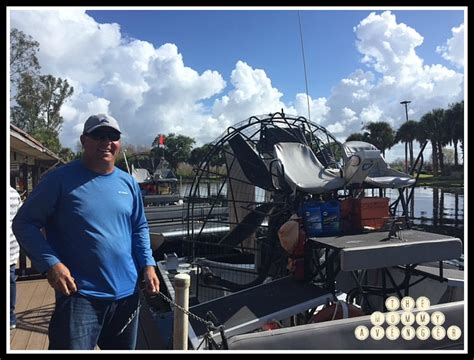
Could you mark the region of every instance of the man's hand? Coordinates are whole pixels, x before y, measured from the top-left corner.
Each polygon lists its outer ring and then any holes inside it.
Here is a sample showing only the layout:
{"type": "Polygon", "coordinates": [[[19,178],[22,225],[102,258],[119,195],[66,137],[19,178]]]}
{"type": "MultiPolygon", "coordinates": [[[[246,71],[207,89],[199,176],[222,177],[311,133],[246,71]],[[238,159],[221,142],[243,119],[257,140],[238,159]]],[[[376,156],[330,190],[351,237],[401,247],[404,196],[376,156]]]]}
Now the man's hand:
{"type": "Polygon", "coordinates": [[[50,268],[47,273],[47,278],[50,285],[56,290],[62,293],[67,296],[68,296],[77,291],[77,287],[75,281],[70,272],[68,268],[62,263],[57,263],[50,268]]]}
{"type": "Polygon", "coordinates": [[[150,294],[155,294],[159,292],[160,283],[156,273],[155,271],[155,267],[153,266],[147,266],[143,269],[143,273],[145,284],[145,290],[150,294]]]}

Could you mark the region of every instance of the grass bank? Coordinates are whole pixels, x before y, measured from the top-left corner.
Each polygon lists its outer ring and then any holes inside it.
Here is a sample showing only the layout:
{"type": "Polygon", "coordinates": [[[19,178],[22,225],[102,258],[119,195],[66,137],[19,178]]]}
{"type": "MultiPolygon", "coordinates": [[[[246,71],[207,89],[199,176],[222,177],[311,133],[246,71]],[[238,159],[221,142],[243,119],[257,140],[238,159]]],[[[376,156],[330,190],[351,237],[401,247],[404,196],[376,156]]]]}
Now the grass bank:
{"type": "Polygon", "coordinates": [[[428,174],[420,174],[418,181],[417,186],[421,186],[442,187],[457,188],[464,187],[464,173],[452,173],[454,174],[443,176],[435,176],[428,174]]]}

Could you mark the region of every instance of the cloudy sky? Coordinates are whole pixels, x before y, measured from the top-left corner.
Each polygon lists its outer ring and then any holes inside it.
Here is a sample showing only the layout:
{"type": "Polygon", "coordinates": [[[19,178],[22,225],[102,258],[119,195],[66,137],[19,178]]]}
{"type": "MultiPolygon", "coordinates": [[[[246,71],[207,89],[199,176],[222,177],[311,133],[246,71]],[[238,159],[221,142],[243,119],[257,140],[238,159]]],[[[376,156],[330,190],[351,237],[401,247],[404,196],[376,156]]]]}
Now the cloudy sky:
{"type": "MultiPolygon", "coordinates": [[[[281,8],[254,10],[189,9],[185,11],[156,8],[93,8],[20,8],[10,7],[7,12],[10,28],[16,28],[31,36],[40,43],[39,59],[42,73],[64,78],[74,87],[74,93],[61,110],[64,122],[60,137],[62,144],[76,151],[83,122],[90,114],[104,112],[117,118],[123,130],[125,143],[150,146],[157,134],[176,133],[194,137],[198,146],[216,139],[227,127],[251,116],[284,110],[288,114],[308,115],[305,81],[298,15],[301,23],[308,82],[311,120],[327,128],[341,141],[369,122],[387,121],[396,129],[405,121],[405,111],[400,101],[409,100],[409,119],[418,120],[425,113],[464,99],[465,26],[466,7],[437,8],[414,10],[391,8],[335,9],[281,8]]],[[[386,153],[387,161],[404,157],[404,146],[399,144],[386,153]]]]}

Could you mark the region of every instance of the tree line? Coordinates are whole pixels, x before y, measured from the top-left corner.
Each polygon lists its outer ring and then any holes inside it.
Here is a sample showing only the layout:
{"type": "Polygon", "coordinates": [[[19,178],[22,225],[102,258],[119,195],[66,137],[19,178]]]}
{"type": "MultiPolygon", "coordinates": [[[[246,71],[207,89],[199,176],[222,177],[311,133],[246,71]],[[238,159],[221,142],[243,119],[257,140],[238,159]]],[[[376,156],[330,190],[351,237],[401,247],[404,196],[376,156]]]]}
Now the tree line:
{"type": "MultiPolygon", "coordinates": [[[[81,149],[76,152],[60,144],[59,135],[64,120],[60,114],[61,108],[74,91],[66,79],[57,78],[51,75],[40,73],[41,68],[37,56],[40,44],[30,36],[14,28],[10,31],[10,67],[11,123],[30,134],[48,148],[67,161],[80,157],[81,149]]],[[[369,142],[381,150],[383,154],[394,145],[401,142],[407,144],[409,151],[409,161],[412,168],[414,160],[413,145],[415,140],[421,144],[430,140],[433,151],[433,174],[444,173],[443,147],[449,144],[454,146],[454,162],[458,166],[458,143],[464,156],[464,101],[449,105],[448,109],[434,109],[421,117],[420,121],[408,120],[396,131],[386,122],[372,122],[362,127],[363,133],[352,133],[345,141],[357,140],[369,142]]],[[[152,170],[164,159],[169,163],[172,169],[176,170],[179,163],[188,163],[194,166],[199,164],[209,152],[212,147],[211,143],[193,149],[196,140],[187,136],[169,133],[164,146],[159,145],[159,133],[151,144],[151,149],[124,144],[123,149],[135,166],[145,167],[152,170]]],[[[224,164],[224,159],[214,155],[210,160],[210,166],[220,166],[224,164]]],[[[125,159],[122,154],[117,163],[125,168],[125,159]]]]}
{"type": "Polygon", "coordinates": [[[410,168],[413,168],[414,160],[413,145],[416,140],[421,146],[428,140],[432,146],[432,156],[433,174],[445,173],[445,165],[443,152],[443,148],[449,145],[453,145],[454,149],[454,165],[459,166],[458,145],[460,145],[463,160],[464,158],[464,100],[450,105],[447,109],[437,108],[432,110],[421,117],[419,121],[409,120],[404,123],[395,131],[387,122],[373,122],[363,126],[364,133],[354,133],[348,136],[346,141],[365,141],[370,143],[380,149],[384,155],[386,150],[399,143],[404,143],[408,145],[408,156],[410,168]]]}
{"type": "Polygon", "coordinates": [[[10,31],[10,88],[11,102],[10,107],[11,123],[25,131],[61,157],[66,160],[72,159],[74,155],[72,150],[61,145],[59,135],[64,120],[60,114],[60,109],[68,98],[72,96],[74,90],[65,79],[57,78],[49,74],[40,74],[41,67],[37,57],[40,44],[30,36],[14,28],[10,31]]]}
{"type": "MultiPolygon", "coordinates": [[[[179,135],[172,133],[168,133],[164,138],[164,143],[161,148],[159,144],[160,134],[157,135],[152,143],[151,149],[141,146],[136,146],[129,144],[124,144],[122,148],[124,152],[117,158],[117,166],[125,169],[127,165],[131,166],[132,164],[136,167],[148,169],[152,173],[163,160],[176,172],[180,163],[186,163],[192,166],[197,167],[210,152],[213,146],[211,142],[198,147],[192,147],[196,142],[194,138],[183,135],[179,135]]],[[[225,161],[224,157],[220,154],[216,154],[209,159],[209,165],[217,167],[224,165],[225,161]]]]}

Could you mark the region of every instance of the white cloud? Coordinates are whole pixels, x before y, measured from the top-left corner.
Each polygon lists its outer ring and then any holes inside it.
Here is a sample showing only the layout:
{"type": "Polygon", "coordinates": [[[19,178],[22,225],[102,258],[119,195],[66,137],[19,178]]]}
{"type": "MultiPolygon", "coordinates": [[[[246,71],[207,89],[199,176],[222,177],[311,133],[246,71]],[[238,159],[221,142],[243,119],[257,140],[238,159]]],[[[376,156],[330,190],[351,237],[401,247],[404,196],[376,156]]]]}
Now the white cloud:
{"type": "Polygon", "coordinates": [[[43,73],[60,74],[68,74],[70,78],[79,80],[84,84],[93,85],[103,77],[102,64],[107,55],[108,51],[119,46],[121,40],[119,24],[98,24],[82,10],[63,8],[59,10],[17,10],[11,11],[11,26],[19,29],[30,35],[40,43],[39,59],[43,73]]]}
{"type": "Polygon", "coordinates": [[[347,137],[352,133],[361,131],[362,124],[359,118],[359,115],[363,108],[370,105],[371,101],[370,95],[373,87],[373,81],[374,77],[371,72],[365,72],[359,69],[340,81],[333,89],[330,96],[327,101],[327,104],[330,109],[321,124],[329,129],[331,125],[340,124],[334,128],[338,130],[338,135],[347,137]]]}
{"type": "Polygon", "coordinates": [[[352,122],[356,120],[357,120],[356,112],[349,108],[345,107],[341,109],[342,118],[344,121],[345,122],[352,122]]]}
{"type": "MultiPolygon", "coordinates": [[[[156,134],[172,132],[194,137],[199,145],[213,140],[228,127],[253,115],[259,115],[284,109],[285,113],[308,116],[308,103],[306,94],[286,94],[295,101],[287,104],[282,101],[283,93],[273,85],[265,70],[255,68],[244,60],[236,59],[236,66],[230,74],[221,74],[211,69],[200,73],[186,65],[185,60],[176,45],[171,43],[154,45],[143,40],[124,38],[119,24],[99,24],[82,10],[62,8],[58,10],[15,10],[10,12],[11,25],[30,35],[40,43],[39,58],[43,72],[67,79],[74,88],[74,95],[63,107],[61,113],[65,120],[60,138],[63,145],[75,148],[84,120],[92,113],[109,112],[120,121],[125,141],[137,145],[150,146],[156,134]]],[[[309,93],[311,120],[324,126],[342,141],[353,132],[360,132],[364,124],[375,121],[388,121],[396,130],[405,120],[405,112],[400,100],[411,100],[409,107],[409,119],[418,120],[424,113],[463,99],[464,74],[439,64],[424,65],[416,50],[430,34],[420,34],[414,29],[398,21],[393,13],[386,11],[378,14],[373,12],[354,27],[355,43],[360,54],[361,68],[347,69],[347,75],[333,86],[327,96],[315,99],[309,93]]],[[[463,49],[464,25],[453,29],[453,37],[437,50],[442,56],[458,64],[462,64],[464,57],[463,49]]]]}
{"type": "Polygon", "coordinates": [[[64,105],[61,112],[64,122],[60,138],[63,145],[75,149],[84,120],[92,113],[109,112],[119,120],[126,142],[150,146],[156,134],[173,132],[195,137],[208,133],[208,127],[215,124],[215,120],[209,116],[210,110],[205,108],[200,102],[219,93],[225,86],[225,82],[219,73],[208,70],[200,74],[184,65],[182,57],[175,44],[165,44],[156,49],[153,45],[147,42],[134,39],[126,39],[121,35],[119,24],[99,24],[82,10],[77,9],[46,10],[11,11],[11,26],[19,29],[30,35],[40,43],[39,59],[42,66],[42,72],[67,79],[74,88],[74,94],[64,105]]]}
{"type": "Polygon", "coordinates": [[[327,99],[325,98],[312,99],[311,96],[307,96],[307,95],[299,92],[296,96],[294,107],[295,109],[293,113],[298,114],[304,116],[308,118],[313,122],[317,123],[321,123],[328,113],[330,109],[327,105],[327,99]],[[308,114],[308,102],[309,104],[309,117],[308,114]]]}
{"type": "MultiPolygon", "coordinates": [[[[331,124],[326,127],[327,130],[334,135],[340,135],[345,129],[344,125],[338,122],[337,123],[331,124]]],[[[343,141],[345,140],[340,140],[343,141]]]]}
{"type": "Polygon", "coordinates": [[[362,109],[360,113],[360,118],[363,124],[366,125],[372,122],[376,122],[385,121],[387,120],[383,118],[383,110],[381,110],[376,104],[372,104],[362,109]]]}
{"type": "Polygon", "coordinates": [[[397,77],[399,81],[401,80],[406,81],[414,75],[418,74],[419,69],[422,65],[423,61],[416,55],[415,48],[421,45],[423,41],[423,37],[414,30],[402,23],[396,23],[396,17],[390,11],[386,11],[381,14],[371,13],[368,17],[364,19],[354,29],[357,38],[356,45],[360,53],[364,55],[363,61],[380,73],[397,77]]]}
{"type": "Polygon", "coordinates": [[[436,50],[437,53],[440,53],[443,58],[451,62],[460,68],[465,66],[464,65],[465,60],[464,55],[464,24],[460,24],[458,27],[452,28],[452,32],[453,36],[446,41],[446,45],[438,46],[436,50]]]}
{"type": "MultiPolygon", "coordinates": [[[[419,120],[421,116],[435,108],[445,108],[451,103],[462,100],[464,96],[463,89],[464,85],[463,74],[438,64],[426,66],[415,50],[423,43],[423,36],[403,23],[397,23],[395,15],[388,10],[380,14],[372,13],[354,27],[357,48],[361,54],[361,62],[368,68],[367,72],[359,69],[340,81],[334,88],[328,99],[330,110],[324,122],[328,128],[331,124],[346,137],[353,132],[360,132],[363,125],[369,122],[386,121],[396,130],[406,119],[404,108],[399,101],[411,100],[409,107],[409,119],[419,120]]],[[[397,146],[395,154],[389,152],[387,158],[402,157],[397,146]]],[[[462,31],[453,29],[453,33],[459,35],[462,31]]]]}
{"type": "Polygon", "coordinates": [[[230,125],[232,125],[253,115],[260,115],[282,110],[283,109],[288,113],[294,113],[295,111],[292,107],[288,107],[280,100],[283,94],[273,87],[264,70],[260,69],[254,69],[246,63],[242,61],[238,61],[235,68],[232,72],[230,81],[233,87],[228,93],[220,98],[215,100],[213,107],[213,116],[224,121],[230,125]]]}

